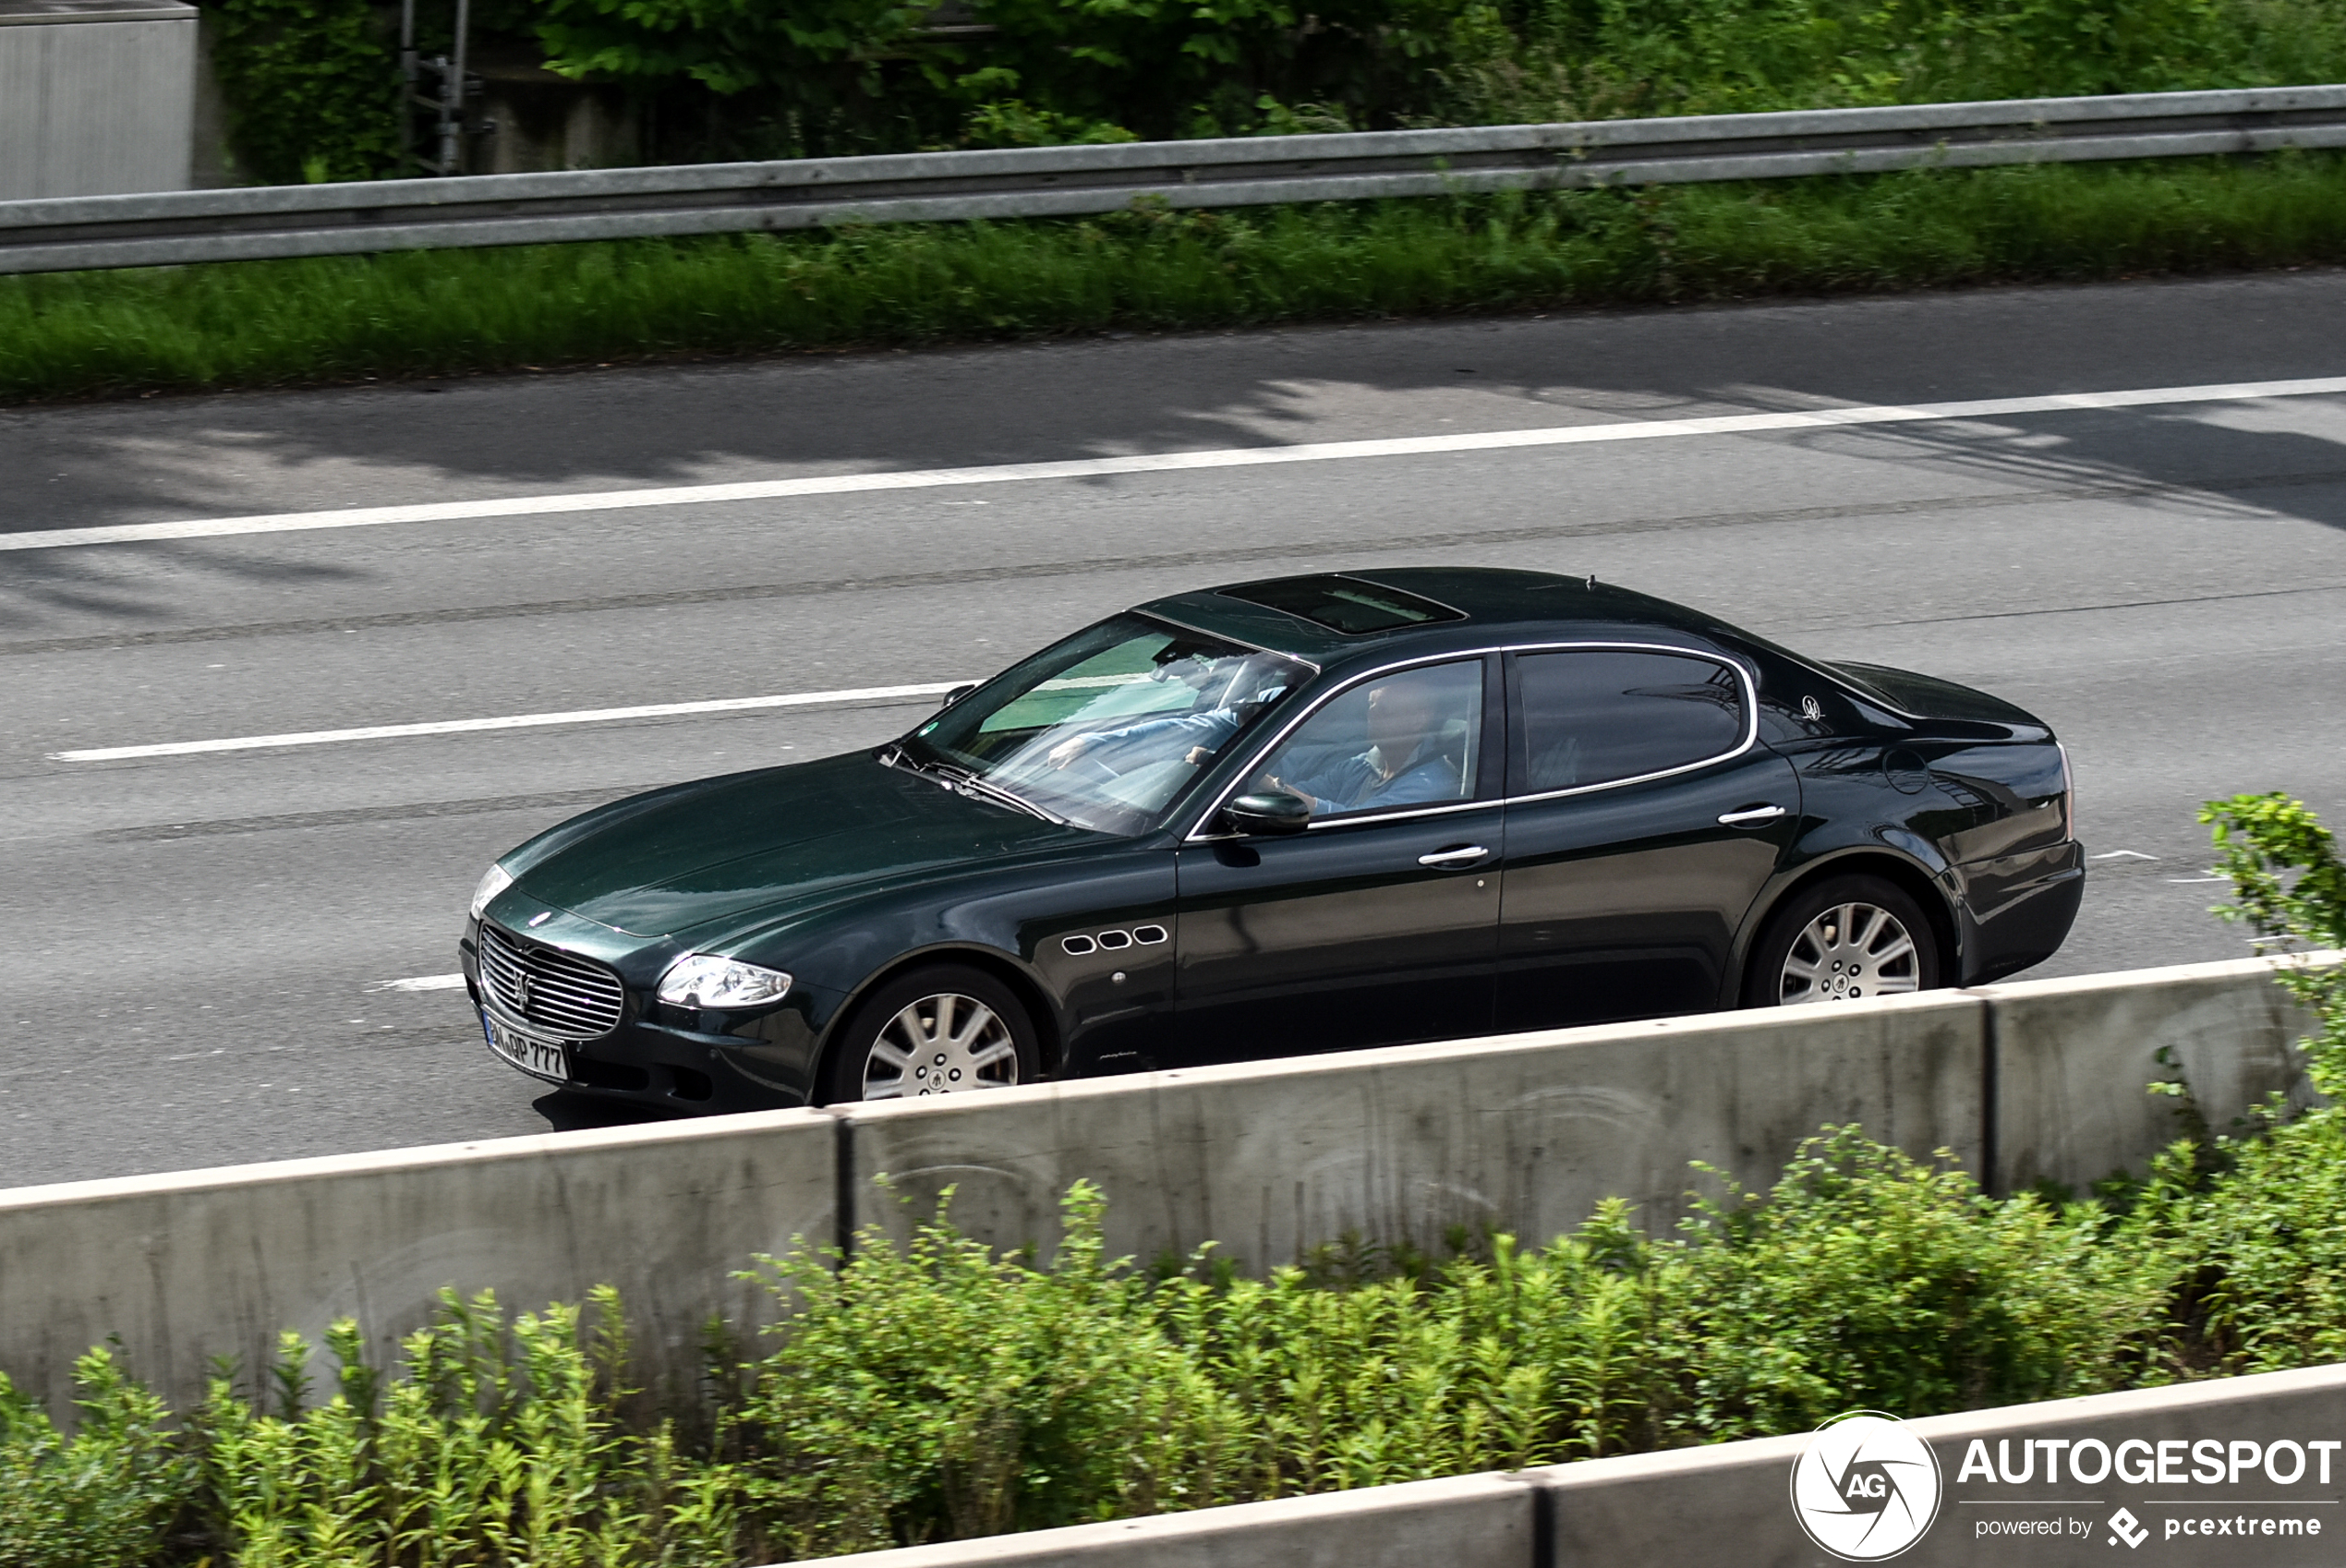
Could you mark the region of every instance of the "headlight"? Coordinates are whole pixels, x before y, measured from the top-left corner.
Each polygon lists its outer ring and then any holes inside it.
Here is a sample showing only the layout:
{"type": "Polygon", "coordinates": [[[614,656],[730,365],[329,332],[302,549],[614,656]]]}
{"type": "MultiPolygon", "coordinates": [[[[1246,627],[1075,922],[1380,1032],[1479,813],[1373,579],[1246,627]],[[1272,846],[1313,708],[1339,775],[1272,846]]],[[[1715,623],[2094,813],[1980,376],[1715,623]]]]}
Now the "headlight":
{"type": "Polygon", "coordinates": [[[472,896],[469,911],[471,919],[479,920],[487,905],[513,883],[514,878],[500,865],[492,864],[478,883],[472,896]]]}
{"type": "Polygon", "coordinates": [[[786,995],[793,978],[786,973],[713,955],[695,954],[682,959],[668,971],[657,991],[661,1002],[704,1008],[730,1008],[752,1007],[779,1001],[786,995]]]}

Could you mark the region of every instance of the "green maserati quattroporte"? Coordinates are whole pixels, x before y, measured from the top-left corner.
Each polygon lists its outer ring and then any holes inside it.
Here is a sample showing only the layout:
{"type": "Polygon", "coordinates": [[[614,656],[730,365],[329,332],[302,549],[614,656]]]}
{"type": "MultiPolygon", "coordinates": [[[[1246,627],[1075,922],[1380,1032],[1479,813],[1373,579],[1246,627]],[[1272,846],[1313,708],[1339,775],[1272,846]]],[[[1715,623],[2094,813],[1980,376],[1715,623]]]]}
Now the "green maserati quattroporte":
{"type": "Polygon", "coordinates": [[[1835,1001],[2003,976],[2051,955],[2068,932],[2083,888],[2065,757],[2045,723],[1988,694],[1905,670],[1808,660],[1700,613],[1592,580],[1505,570],[1421,569],[1277,579],[1167,597],[1080,631],[964,692],[898,740],[873,750],[680,784],[591,810],[508,852],[480,882],[461,947],[489,1044],[521,1070],[574,1091],[675,1110],[710,1111],[959,1092],[1066,1076],[1467,1036],[1749,1005],[1835,1001]]]}

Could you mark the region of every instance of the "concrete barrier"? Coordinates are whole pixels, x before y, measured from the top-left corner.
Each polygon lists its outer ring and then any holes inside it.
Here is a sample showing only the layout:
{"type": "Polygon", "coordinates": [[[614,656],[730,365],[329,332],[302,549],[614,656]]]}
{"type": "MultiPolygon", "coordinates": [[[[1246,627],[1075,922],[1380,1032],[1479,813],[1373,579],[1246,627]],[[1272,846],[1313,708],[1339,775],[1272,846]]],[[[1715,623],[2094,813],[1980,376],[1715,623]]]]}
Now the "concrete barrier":
{"type": "Polygon", "coordinates": [[[1484,1474],[871,1553],[827,1560],[875,1568],[1357,1568],[1379,1562],[1412,1568],[1523,1568],[1539,1560],[1536,1538],[1541,1528],[1538,1490],[1517,1476],[1484,1474]]]}
{"type": "MultiPolygon", "coordinates": [[[[2329,1367],[1925,1418],[1901,1424],[1930,1449],[1939,1475],[1936,1518],[1896,1560],[1917,1568],[2103,1568],[2135,1557],[2177,1568],[2282,1568],[2338,1562],[2346,1546],[2346,1368],[2329,1367]],[[2083,1468],[2102,1477],[2086,1482],[2062,1462],[2081,1442],[2102,1445],[2083,1468]],[[2028,1480],[2005,1482],[2026,1462],[2028,1480]]],[[[1805,1536],[1792,1505],[1793,1469],[1811,1440],[1802,1435],[1339,1493],[833,1559],[844,1568],[1234,1568],[1287,1562],[1373,1568],[1831,1568],[1836,1560],[1805,1536]]]]}
{"type": "Polygon", "coordinates": [[[801,1110],[729,1117],[718,1122],[589,1131],[0,1191],[0,1369],[58,1412],[67,1409],[71,1362],[91,1346],[116,1334],[133,1372],[178,1403],[200,1396],[212,1356],[234,1356],[248,1370],[265,1365],[281,1329],[299,1329],[315,1340],[337,1316],[357,1317],[379,1365],[393,1361],[399,1338],[426,1321],[440,1288],[493,1289],[507,1307],[533,1309],[609,1282],[619,1286],[639,1348],[638,1375],[666,1398],[691,1397],[702,1326],[713,1312],[747,1324],[771,1315],[763,1291],[728,1277],[759,1250],[782,1251],[797,1233],[829,1241],[834,1228],[836,1118],[801,1110]]]}
{"type": "MultiPolygon", "coordinates": [[[[2346,1466],[2309,1453],[2296,1481],[2275,1484],[2255,1466],[2233,1473],[2234,1443],[2296,1442],[2346,1440],[2346,1368],[2328,1367],[1922,1418],[1903,1425],[1929,1445],[1940,1470],[1941,1506],[1931,1528],[1896,1561],[1918,1568],[1950,1565],[2044,1568],[2153,1555],[2159,1563],[2255,1568],[2335,1563],[2346,1555],[2346,1466]],[[2091,1484],[2068,1472],[2049,1484],[2042,1441],[2092,1441],[2115,1453],[2129,1441],[2146,1444],[2153,1474],[2142,1482],[2122,1478],[2145,1453],[2130,1453],[2091,1484]],[[2319,1524],[2316,1533],[2287,1537],[2168,1533],[2167,1525],[2220,1513],[2235,1520],[2277,1515],[2319,1524]],[[2195,1480],[2193,1444],[2214,1443],[2226,1456],[2222,1481],[2195,1480]],[[2031,1460],[2028,1481],[2005,1483],[1995,1466],[2016,1472],[2031,1460]],[[2122,1509],[2131,1517],[2127,1544],[2113,1530],[2122,1509]],[[2058,1521],[2061,1533],[2013,1532],[2058,1521]],[[2166,1481],[2157,1478],[2159,1461],[2172,1460],[2166,1481]]],[[[1553,1499],[1554,1565],[1680,1563],[1687,1568],[1820,1568],[1833,1561],[1803,1536],[1790,1505],[1790,1469],[1808,1440],[1805,1435],[1561,1466],[1535,1474],[1553,1499]]]]}
{"type": "Polygon", "coordinates": [[[1309,1247],[1346,1236],[1438,1247],[1448,1226],[1499,1226],[1542,1240],[1578,1225],[1605,1196],[1628,1198],[1650,1226],[1668,1225],[1685,1212],[1692,1160],[1712,1163],[1748,1186],[1771,1184],[1799,1142],[1824,1123],[1861,1125],[1870,1136],[1925,1158],[1941,1146],[1978,1168],[1987,1004],[1962,993],[1932,993],[1868,1006],[1820,1005],[1759,1013],[1715,1015],[1034,1087],[978,1096],[849,1107],[855,1186],[847,1197],[857,1223],[879,1220],[900,1234],[949,1185],[961,1228],[1000,1246],[1056,1245],[1058,1196],[1080,1176],[1106,1191],[1109,1250],[1150,1260],[1212,1241],[1251,1271],[1289,1261],[1309,1247]]]}
{"type": "Polygon", "coordinates": [[[648,1385],[673,1395],[692,1388],[701,1324],[714,1312],[748,1323],[770,1303],[729,1275],[754,1254],[876,1219],[899,1230],[949,1183],[966,1230],[1002,1246],[1055,1243],[1058,1195],[1080,1176],[1108,1192],[1110,1248],[1148,1260],[1213,1240],[1254,1269],[1344,1236],[1434,1246],[1450,1225],[1505,1227],[1537,1242],[1578,1225],[1605,1196],[1628,1198],[1651,1227],[1681,1214],[1698,1159],[1760,1187],[1821,1123],[1850,1124],[1920,1156],[1940,1148],[2015,1187],[2044,1176],[2077,1186],[2146,1159],[2173,1137],[2172,1104],[2144,1092],[2168,1043],[2215,1125],[2273,1092],[2305,1092],[2291,1039],[2303,1029],[2262,960],[1397,1048],[827,1111],[792,1111],[0,1192],[0,1370],[62,1409],[72,1360],[91,1345],[118,1334],[134,1372],[176,1401],[199,1395],[211,1356],[259,1365],[284,1327],[317,1336],[336,1315],[358,1316],[382,1360],[449,1285],[529,1309],[614,1284],[630,1308],[648,1385]]]}
{"type": "Polygon", "coordinates": [[[2273,980],[2271,960],[2247,960],[1989,986],[1968,993],[1987,1000],[1995,1044],[1996,1083],[1990,1128],[1997,1183],[2008,1191],[2045,1179],[2080,1191],[2122,1167],[2139,1170],[2149,1153],[2185,1132],[2180,1114],[2194,1108],[2214,1132],[2230,1132],[2246,1113],[2278,1092],[2300,1107],[2311,1097],[2295,1042],[2313,1031],[2314,1021],[2273,980]],[[2178,1077],[2191,1092],[2188,1102],[2145,1092],[2150,1081],[2178,1077]]]}

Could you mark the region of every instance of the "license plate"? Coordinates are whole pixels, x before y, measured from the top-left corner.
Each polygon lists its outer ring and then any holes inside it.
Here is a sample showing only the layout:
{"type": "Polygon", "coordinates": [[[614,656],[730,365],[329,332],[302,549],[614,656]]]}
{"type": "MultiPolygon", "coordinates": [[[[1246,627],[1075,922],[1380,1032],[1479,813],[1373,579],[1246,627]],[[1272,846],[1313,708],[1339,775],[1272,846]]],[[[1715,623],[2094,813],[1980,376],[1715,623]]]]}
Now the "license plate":
{"type": "Polygon", "coordinates": [[[529,1074],[555,1082],[566,1082],[570,1078],[565,1049],[562,1044],[516,1032],[482,1012],[481,1020],[486,1041],[494,1052],[514,1066],[529,1074]]]}

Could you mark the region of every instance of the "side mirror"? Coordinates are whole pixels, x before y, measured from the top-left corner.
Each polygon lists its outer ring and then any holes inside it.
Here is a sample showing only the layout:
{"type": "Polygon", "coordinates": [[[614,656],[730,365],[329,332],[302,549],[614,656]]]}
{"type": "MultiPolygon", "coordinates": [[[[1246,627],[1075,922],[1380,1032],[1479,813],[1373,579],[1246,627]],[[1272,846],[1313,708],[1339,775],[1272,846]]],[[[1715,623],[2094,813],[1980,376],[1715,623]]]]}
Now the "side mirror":
{"type": "Polygon", "coordinates": [[[1241,833],[1278,836],[1296,835],[1308,829],[1312,814],[1311,805],[1300,796],[1281,790],[1240,795],[1227,802],[1221,813],[1223,823],[1241,833]]]}
{"type": "Polygon", "coordinates": [[[950,707],[977,689],[978,682],[966,682],[953,687],[945,694],[940,705],[939,711],[950,707]]]}

